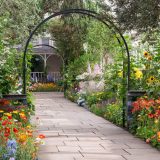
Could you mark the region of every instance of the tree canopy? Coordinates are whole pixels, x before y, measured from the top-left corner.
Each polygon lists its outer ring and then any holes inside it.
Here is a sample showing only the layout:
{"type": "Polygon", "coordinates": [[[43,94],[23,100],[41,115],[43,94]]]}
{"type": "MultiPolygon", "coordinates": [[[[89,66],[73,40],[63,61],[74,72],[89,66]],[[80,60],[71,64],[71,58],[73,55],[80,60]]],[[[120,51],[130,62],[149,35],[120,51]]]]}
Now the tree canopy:
{"type": "Polygon", "coordinates": [[[141,33],[144,32],[152,32],[159,29],[160,25],[159,20],[160,22],[160,1],[158,0],[109,0],[111,3],[111,7],[110,7],[113,12],[115,12],[117,22],[122,26],[123,30],[136,30],[141,33]]]}

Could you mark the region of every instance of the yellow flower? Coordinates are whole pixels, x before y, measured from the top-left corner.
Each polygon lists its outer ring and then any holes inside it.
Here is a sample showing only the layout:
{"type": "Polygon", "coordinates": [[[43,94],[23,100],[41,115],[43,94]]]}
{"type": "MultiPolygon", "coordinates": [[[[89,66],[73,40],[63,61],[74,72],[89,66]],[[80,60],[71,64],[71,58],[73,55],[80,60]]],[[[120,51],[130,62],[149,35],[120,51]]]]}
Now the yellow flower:
{"type": "Polygon", "coordinates": [[[10,113],[4,113],[4,115],[8,116],[12,116],[12,114],[10,113]]]}
{"type": "Polygon", "coordinates": [[[27,129],[30,129],[32,127],[29,125],[28,124],[27,129]]]}
{"type": "Polygon", "coordinates": [[[148,83],[150,84],[154,82],[155,81],[155,77],[154,76],[150,76],[147,80],[148,83]]]}
{"type": "Polygon", "coordinates": [[[24,112],[20,112],[19,115],[21,116],[25,116],[24,112]]]}
{"type": "Polygon", "coordinates": [[[143,74],[142,71],[138,70],[135,72],[135,75],[136,79],[140,79],[143,78],[143,74]]]}
{"type": "Polygon", "coordinates": [[[144,57],[146,57],[146,59],[149,55],[150,54],[146,51],[144,51],[144,57]]]}
{"type": "Polygon", "coordinates": [[[18,113],[17,109],[16,111],[14,111],[11,113],[17,114],[18,114],[18,113]]]}
{"type": "Polygon", "coordinates": [[[160,121],[156,120],[154,122],[155,124],[159,124],[157,123],[160,121]]]}
{"type": "Polygon", "coordinates": [[[22,143],[26,142],[27,138],[27,135],[23,133],[21,133],[18,138],[20,140],[18,141],[22,143]]]}
{"type": "Polygon", "coordinates": [[[3,113],[5,111],[1,110],[0,109],[0,113],[3,113]]]}

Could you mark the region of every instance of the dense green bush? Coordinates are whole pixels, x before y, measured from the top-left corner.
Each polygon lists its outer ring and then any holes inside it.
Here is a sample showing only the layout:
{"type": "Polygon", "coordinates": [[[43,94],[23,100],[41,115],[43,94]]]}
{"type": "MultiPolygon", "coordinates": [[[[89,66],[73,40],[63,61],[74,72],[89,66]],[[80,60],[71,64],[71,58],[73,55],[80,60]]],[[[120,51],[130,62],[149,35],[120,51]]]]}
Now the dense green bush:
{"type": "Polygon", "coordinates": [[[109,94],[106,92],[95,92],[97,93],[87,94],[86,97],[86,102],[89,107],[90,107],[95,104],[99,103],[108,99],[109,98],[109,94]]]}
{"type": "Polygon", "coordinates": [[[119,126],[122,126],[123,119],[122,116],[122,105],[119,103],[112,103],[114,104],[109,104],[105,106],[102,106],[98,104],[95,104],[90,107],[90,111],[94,113],[99,116],[103,117],[108,120],[119,126]]]}
{"type": "Polygon", "coordinates": [[[99,116],[104,117],[105,111],[105,107],[99,106],[95,104],[90,107],[90,111],[94,113],[99,116]]]}
{"type": "Polygon", "coordinates": [[[122,105],[120,103],[116,103],[114,104],[110,104],[105,107],[105,111],[104,118],[105,118],[110,121],[116,124],[117,125],[122,126],[122,118],[123,120],[122,114],[123,110],[122,112],[122,105]]]}

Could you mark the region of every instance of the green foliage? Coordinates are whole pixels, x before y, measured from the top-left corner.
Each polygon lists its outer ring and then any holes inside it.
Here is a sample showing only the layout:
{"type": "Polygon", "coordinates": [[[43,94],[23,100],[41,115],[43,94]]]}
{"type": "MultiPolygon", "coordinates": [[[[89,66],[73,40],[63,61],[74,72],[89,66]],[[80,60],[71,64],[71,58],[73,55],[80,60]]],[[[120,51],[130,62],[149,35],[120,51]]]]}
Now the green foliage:
{"type": "Polygon", "coordinates": [[[119,126],[122,126],[123,122],[122,119],[123,121],[122,112],[123,112],[122,108],[122,104],[118,102],[114,104],[110,104],[105,107],[105,111],[104,118],[105,118],[110,121],[119,126]]]}
{"type": "Polygon", "coordinates": [[[105,113],[105,108],[101,106],[96,106],[98,105],[94,104],[90,107],[90,111],[94,113],[99,116],[103,117],[105,113]]]}
{"type": "Polygon", "coordinates": [[[90,111],[94,113],[99,116],[103,117],[108,120],[119,126],[122,126],[123,119],[122,116],[122,107],[121,103],[116,102],[116,103],[105,105],[107,106],[97,105],[99,104],[94,104],[90,107],[90,111]]]}
{"type": "Polygon", "coordinates": [[[112,3],[111,7],[112,6],[114,6],[114,11],[115,11],[117,16],[117,20],[121,26],[124,30],[137,30],[141,33],[142,32],[152,32],[156,29],[159,29],[159,18],[160,14],[159,9],[160,1],[154,0],[130,0],[132,1],[124,0],[110,0],[112,3]]]}
{"type": "Polygon", "coordinates": [[[5,19],[5,28],[3,34],[3,38],[13,44],[13,42],[15,43],[20,42],[22,43],[24,39],[27,37],[32,26],[34,26],[37,21],[38,23],[39,17],[39,15],[38,14],[40,10],[39,5],[39,1],[37,0],[32,1],[28,0],[21,1],[19,0],[11,0],[7,1],[1,0],[0,4],[0,17],[4,17],[5,19]]]}
{"type": "Polygon", "coordinates": [[[95,92],[97,93],[87,94],[86,97],[86,101],[88,106],[91,107],[91,106],[101,102],[107,100],[110,96],[108,92],[95,92]]]}
{"type": "MultiPolygon", "coordinates": [[[[117,43],[117,39],[115,38],[115,34],[105,25],[101,22],[96,20],[90,20],[87,29],[88,31],[86,37],[86,43],[88,44],[87,53],[94,55],[93,57],[95,57],[100,61],[103,56],[107,54],[111,56],[112,55],[116,52],[119,44],[117,43]]],[[[91,61],[92,63],[92,58],[91,61]]]]}
{"type": "Polygon", "coordinates": [[[8,94],[10,92],[15,90],[16,89],[15,87],[18,80],[18,71],[16,61],[18,56],[16,51],[13,49],[8,48],[10,47],[5,47],[2,41],[0,41],[0,60],[1,58],[0,67],[0,94],[8,94]]]}

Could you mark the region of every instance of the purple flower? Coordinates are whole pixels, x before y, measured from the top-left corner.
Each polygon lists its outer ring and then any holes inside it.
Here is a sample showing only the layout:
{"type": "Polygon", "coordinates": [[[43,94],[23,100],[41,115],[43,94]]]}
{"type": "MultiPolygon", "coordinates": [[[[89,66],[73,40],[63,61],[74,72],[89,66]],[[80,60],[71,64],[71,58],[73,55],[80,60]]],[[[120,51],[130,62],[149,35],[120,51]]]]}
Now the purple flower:
{"type": "Polygon", "coordinates": [[[10,140],[10,138],[7,142],[7,154],[5,154],[2,156],[6,159],[7,158],[9,158],[9,160],[15,160],[15,158],[14,158],[16,154],[17,147],[17,143],[15,139],[10,140]]]}

